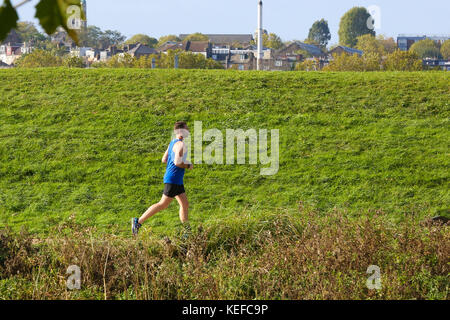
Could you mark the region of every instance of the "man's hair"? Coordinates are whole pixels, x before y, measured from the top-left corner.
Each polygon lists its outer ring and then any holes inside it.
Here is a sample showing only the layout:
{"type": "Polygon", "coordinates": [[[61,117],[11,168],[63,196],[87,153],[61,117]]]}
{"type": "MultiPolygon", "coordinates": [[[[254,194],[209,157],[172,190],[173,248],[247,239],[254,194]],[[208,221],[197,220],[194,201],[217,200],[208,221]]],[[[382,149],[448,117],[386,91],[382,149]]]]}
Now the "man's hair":
{"type": "Polygon", "coordinates": [[[182,129],[186,129],[188,128],[187,123],[183,121],[178,121],[180,122],[176,122],[174,126],[174,130],[182,129]]]}

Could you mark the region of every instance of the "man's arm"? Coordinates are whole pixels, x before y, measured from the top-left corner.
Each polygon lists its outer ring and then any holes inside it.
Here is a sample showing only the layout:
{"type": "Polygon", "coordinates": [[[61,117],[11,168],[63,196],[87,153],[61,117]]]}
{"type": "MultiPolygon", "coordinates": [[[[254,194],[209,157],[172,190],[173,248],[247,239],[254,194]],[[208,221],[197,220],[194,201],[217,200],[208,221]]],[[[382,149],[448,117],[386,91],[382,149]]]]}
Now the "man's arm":
{"type": "Polygon", "coordinates": [[[169,149],[167,149],[162,159],[162,163],[163,163],[167,164],[168,160],[168,155],[169,149]]]}
{"type": "Polygon", "coordinates": [[[184,149],[184,142],[183,142],[180,141],[175,144],[174,149],[175,156],[174,163],[177,167],[184,169],[192,169],[193,167],[193,165],[187,161],[185,162],[183,162],[184,149]]]}

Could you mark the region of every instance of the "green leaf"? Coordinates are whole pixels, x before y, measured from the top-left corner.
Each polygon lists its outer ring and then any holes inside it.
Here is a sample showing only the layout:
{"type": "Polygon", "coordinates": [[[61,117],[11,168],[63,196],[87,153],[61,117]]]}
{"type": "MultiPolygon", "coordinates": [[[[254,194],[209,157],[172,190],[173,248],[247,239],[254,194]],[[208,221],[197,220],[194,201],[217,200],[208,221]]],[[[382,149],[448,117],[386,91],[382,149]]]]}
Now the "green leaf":
{"type": "Polygon", "coordinates": [[[11,0],[5,0],[3,5],[0,9],[0,41],[2,41],[6,38],[9,33],[11,29],[13,29],[17,27],[17,22],[19,18],[15,9],[12,5],[10,1],[11,0]]]}
{"type": "Polygon", "coordinates": [[[60,26],[65,29],[71,38],[78,44],[79,40],[78,33],[76,29],[72,29],[67,25],[70,14],[67,10],[70,6],[75,5],[80,7],[81,19],[84,19],[84,13],[81,9],[81,5],[80,0],[41,0],[36,6],[36,13],[35,17],[39,20],[42,27],[46,33],[50,35],[56,32],[57,28],[60,26]]]}

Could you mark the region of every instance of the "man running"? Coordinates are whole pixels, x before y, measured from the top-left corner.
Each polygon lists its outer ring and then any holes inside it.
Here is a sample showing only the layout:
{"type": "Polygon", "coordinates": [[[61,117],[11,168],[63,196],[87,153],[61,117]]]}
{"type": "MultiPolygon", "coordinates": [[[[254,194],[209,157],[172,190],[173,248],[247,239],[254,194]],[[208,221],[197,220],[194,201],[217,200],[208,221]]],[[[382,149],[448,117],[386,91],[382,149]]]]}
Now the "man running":
{"type": "Polygon", "coordinates": [[[164,179],[164,190],[162,198],[159,203],[153,205],[143,214],[141,218],[132,218],[132,231],[133,235],[137,235],[142,224],[151,217],[161,211],[165,210],[175,198],[178,202],[180,206],[180,219],[183,224],[188,227],[188,200],[185,192],[183,180],[185,172],[185,169],[193,169],[193,164],[187,161],[187,149],[183,140],[189,136],[189,128],[185,122],[177,122],[174,127],[176,139],[171,142],[161,161],[167,164],[164,179]]]}

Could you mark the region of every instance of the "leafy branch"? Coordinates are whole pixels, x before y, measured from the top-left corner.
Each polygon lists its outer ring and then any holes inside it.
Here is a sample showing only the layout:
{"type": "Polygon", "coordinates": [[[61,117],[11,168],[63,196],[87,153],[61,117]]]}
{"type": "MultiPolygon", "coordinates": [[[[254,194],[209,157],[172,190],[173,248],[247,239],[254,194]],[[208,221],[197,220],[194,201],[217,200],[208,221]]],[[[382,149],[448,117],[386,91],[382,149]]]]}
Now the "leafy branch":
{"type": "MultiPolygon", "coordinates": [[[[78,45],[79,41],[77,30],[72,28],[68,25],[69,19],[74,12],[69,8],[72,6],[78,6],[80,9],[80,19],[85,19],[84,13],[81,9],[81,5],[80,0],[41,0],[36,6],[36,12],[35,16],[46,33],[50,35],[56,31],[58,27],[62,27],[78,45]]],[[[25,0],[14,6],[12,5],[11,0],[4,0],[3,4],[0,8],[0,41],[3,41],[7,36],[11,30],[17,28],[17,23],[19,19],[16,9],[29,1],[30,0],[25,0]]]]}

